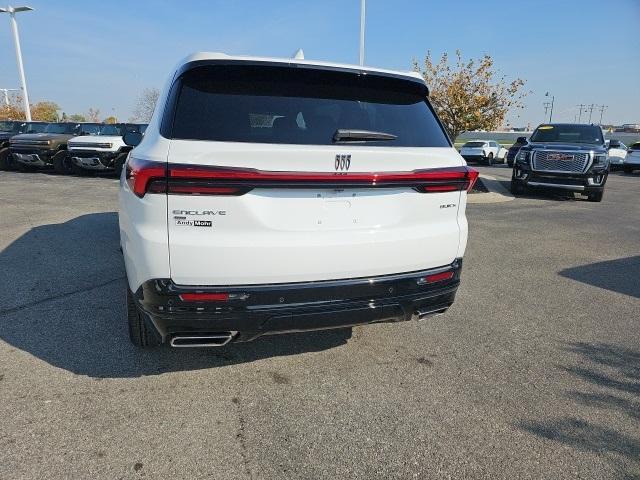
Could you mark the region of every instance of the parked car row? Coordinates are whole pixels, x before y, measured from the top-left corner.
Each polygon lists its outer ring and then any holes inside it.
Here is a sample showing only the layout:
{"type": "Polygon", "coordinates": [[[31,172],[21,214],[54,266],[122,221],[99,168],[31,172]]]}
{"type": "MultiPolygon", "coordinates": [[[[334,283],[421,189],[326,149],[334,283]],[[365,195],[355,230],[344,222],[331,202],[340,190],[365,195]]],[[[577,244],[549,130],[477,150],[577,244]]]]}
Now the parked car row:
{"type": "Polygon", "coordinates": [[[116,124],[88,123],[58,123],[11,121],[2,121],[0,125],[0,170],[32,170],[45,167],[52,167],[58,174],[85,174],[91,171],[112,171],[119,175],[131,147],[124,143],[123,136],[128,132],[144,133],[147,124],[126,123],[116,124]]]}
{"type": "MultiPolygon", "coordinates": [[[[489,140],[471,140],[462,145],[460,152],[467,162],[481,162],[490,165],[497,163],[507,163],[509,167],[513,167],[515,163],[516,157],[521,148],[527,145],[528,141],[527,137],[522,136],[517,138],[514,144],[507,149],[502,148],[497,142],[489,140]]],[[[617,140],[604,140],[604,147],[607,152],[608,162],[610,171],[621,169],[628,173],[640,168],[637,165],[637,155],[640,154],[640,143],[635,143],[629,147],[617,140]]]]}

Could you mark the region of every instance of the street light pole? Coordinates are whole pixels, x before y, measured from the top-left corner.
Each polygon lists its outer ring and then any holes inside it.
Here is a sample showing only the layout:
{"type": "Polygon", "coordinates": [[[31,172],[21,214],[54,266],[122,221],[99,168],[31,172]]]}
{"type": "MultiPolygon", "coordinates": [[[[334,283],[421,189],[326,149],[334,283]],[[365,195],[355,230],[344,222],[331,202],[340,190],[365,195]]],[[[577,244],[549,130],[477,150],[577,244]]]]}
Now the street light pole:
{"type": "Polygon", "coordinates": [[[15,17],[15,13],[34,10],[29,6],[13,7],[9,6],[5,8],[0,8],[0,13],[8,13],[10,16],[17,60],[18,68],[21,84],[22,93],[25,115],[27,121],[31,121],[31,115],[28,95],[24,70],[17,23],[15,17]]]}
{"type": "Polygon", "coordinates": [[[360,33],[360,40],[359,61],[359,65],[364,66],[364,53],[365,31],[365,18],[366,4],[366,0],[361,0],[360,33]]]}

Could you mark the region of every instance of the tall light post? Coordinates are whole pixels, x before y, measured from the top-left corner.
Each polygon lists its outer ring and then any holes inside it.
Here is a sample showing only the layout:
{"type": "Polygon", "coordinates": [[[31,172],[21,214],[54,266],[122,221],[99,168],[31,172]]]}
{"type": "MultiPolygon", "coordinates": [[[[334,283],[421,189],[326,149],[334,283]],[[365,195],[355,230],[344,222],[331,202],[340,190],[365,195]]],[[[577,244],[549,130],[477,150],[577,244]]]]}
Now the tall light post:
{"type": "Polygon", "coordinates": [[[551,123],[552,119],[553,109],[554,105],[554,101],[555,97],[548,92],[546,92],[545,96],[547,97],[551,96],[550,114],[549,117],[549,123],[551,123]]]}
{"type": "Polygon", "coordinates": [[[9,6],[5,8],[0,8],[0,13],[8,13],[10,16],[14,40],[16,54],[20,79],[26,120],[31,122],[31,115],[27,89],[21,50],[17,23],[15,18],[15,14],[21,12],[34,10],[28,6],[13,7],[9,6]]]}
{"type": "Polygon", "coordinates": [[[364,53],[365,31],[365,20],[366,4],[366,0],[361,0],[360,31],[360,38],[359,61],[359,65],[364,66],[364,53]]]}

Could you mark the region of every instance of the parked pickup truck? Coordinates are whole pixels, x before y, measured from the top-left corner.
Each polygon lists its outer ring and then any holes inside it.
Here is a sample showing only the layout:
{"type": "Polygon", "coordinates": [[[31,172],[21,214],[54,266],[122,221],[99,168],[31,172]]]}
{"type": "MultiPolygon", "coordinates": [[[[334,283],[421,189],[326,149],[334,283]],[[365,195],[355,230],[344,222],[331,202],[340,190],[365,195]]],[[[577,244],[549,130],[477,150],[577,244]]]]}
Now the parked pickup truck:
{"type": "Polygon", "coordinates": [[[70,172],[70,165],[67,155],[67,143],[69,139],[79,135],[88,135],[97,132],[101,125],[97,123],[49,123],[45,128],[42,133],[24,134],[12,137],[10,141],[10,151],[19,168],[23,170],[30,169],[52,165],[56,173],[65,174],[70,172]]]}
{"type": "Polygon", "coordinates": [[[82,175],[92,171],[114,171],[119,176],[129,151],[131,147],[125,144],[122,136],[127,132],[143,133],[146,128],[146,124],[103,124],[95,135],[75,137],[68,141],[68,154],[72,171],[77,174],[82,175]]]}
{"type": "Polygon", "coordinates": [[[10,138],[16,135],[27,133],[33,133],[42,132],[46,126],[47,122],[6,121],[5,121],[0,121],[0,170],[13,170],[15,166],[9,147],[10,138]]]}
{"type": "Polygon", "coordinates": [[[516,157],[511,183],[511,192],[516,195],[525,193],[529,188],[543,188],[577,192],[587,196],[589,201],[598,202],[602,200],[609,169],[608,153],[601,127],[593,124],[559,124],[543,124],[537,127],[531,136],[528,144],[521,147],[516,157]]]}

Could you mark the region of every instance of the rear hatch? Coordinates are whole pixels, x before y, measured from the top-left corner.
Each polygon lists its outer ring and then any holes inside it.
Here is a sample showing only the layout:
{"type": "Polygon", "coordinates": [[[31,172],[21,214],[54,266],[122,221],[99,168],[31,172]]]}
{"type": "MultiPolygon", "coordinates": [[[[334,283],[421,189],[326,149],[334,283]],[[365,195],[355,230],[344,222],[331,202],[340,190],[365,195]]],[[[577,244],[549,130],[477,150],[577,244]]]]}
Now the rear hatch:
{"type": "Polygon", "coordinates": [[[484,142],[469,142],[463,146],[460,151],[460,154],[464,156],[483,156],[483,150],[484,142]]]}
{"type": "Polygon", "coordinates": [[[186,285],[240,285],[344,279],[415,271],[449,264],[456,258],[460,240],[458,209],[469,175],[425,99],[426,87],[419,81],[340,71],[236,64],[199,67],[184,73],[173,88],[172,121],[162,134],[171,139],[168,158],[168,216],[171,277],[176,283],[186,285]]]}

